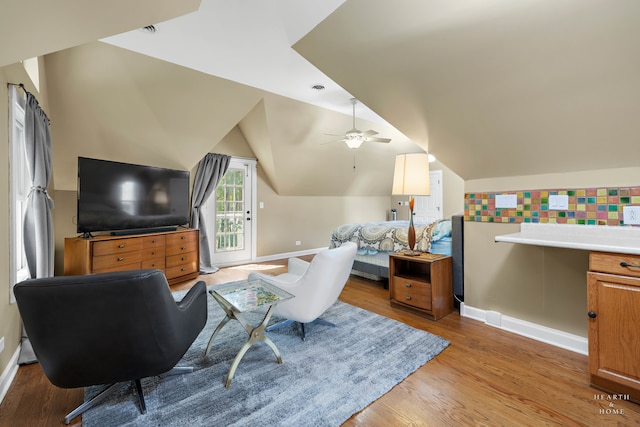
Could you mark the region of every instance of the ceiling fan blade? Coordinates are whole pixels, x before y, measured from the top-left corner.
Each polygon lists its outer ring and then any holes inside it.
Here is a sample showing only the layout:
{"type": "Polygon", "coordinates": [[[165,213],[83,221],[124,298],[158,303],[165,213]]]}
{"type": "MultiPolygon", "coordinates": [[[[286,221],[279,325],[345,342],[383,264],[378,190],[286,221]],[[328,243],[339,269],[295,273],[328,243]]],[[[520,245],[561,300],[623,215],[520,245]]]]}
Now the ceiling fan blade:
{"type": "Polygon", "coordinates": [[[367,142],[375,142],[384,143],[388,143],[392,140],[387,138],[370,137],[366,137],[365,140],[367,142]]]}
{"type": "Polygon", "coordinates": [[[343,137],[346,135],[342,134],[330,134],[326,133],[323,135],[330,136],[345,138],[343,137]]]}
{"type": "Polygon", "coordinates": [[[369,130],[365,132],[363,132],[363,135],[370,136],[377,135],[378,133],[377,131],[373,130],[369,130]]]}
{"type": "Polygon", "coordinates": [[[335,139],[337,140],[333,140],[321,143],[320,145],[326,145],[331,144],[337,142],[341,142],[345,140],[343,139],[335,139]]]}

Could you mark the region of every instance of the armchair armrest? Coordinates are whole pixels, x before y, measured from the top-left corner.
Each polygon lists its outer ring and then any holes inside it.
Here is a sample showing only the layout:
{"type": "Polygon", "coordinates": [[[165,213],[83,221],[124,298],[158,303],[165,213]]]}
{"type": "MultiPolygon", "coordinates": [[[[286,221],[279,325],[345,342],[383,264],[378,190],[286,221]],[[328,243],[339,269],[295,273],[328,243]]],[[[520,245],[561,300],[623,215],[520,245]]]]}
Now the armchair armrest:
{"type": "Polygon", "coordinates": [[[205,305],[206,307],[206,286],[204,281],[199,281],[192,287],[182,299],[182,300],[176,303],[177,307],[181,310],[188,310],[191,305],[197,300],[204,297],[201,296],[204,295],[205,305]]]}
{"type": "Polygon", "coordinates": [[[254,280],[259,279],[263,280],[295,295],[295,292],[291,292],[298,287],[298,281],[299,277],[294,278],[297,280],[292,280],[293,276],[286,273],[280,276],[276,276],[255,272],[251,272],[248,277],[248,280],[254,280]]]}
{"type": "Polygon", "coordinates": [[[298,276],[302,276],[306,271],[309,267],[310,263],[301,259],[297,258],[289,258],[288,263],[288,273],[298,276]]]}

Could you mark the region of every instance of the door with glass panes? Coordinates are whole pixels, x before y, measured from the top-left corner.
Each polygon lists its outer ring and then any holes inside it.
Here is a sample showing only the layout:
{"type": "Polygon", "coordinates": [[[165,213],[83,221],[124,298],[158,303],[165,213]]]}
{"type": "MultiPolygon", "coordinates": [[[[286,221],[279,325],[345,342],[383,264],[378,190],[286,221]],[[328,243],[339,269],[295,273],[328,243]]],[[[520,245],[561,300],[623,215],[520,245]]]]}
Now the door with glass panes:
{"type": "Polygon", "coordinates": [[[252,260],[255,256],[254,236],[255,232],[253,209],[255,204],[254,198],[256,181],[255,177],[256,161],[252,159],[244,159],[232,158],[228,169],[216,188],[215,193],[211,195],[205,204],[206,225],[213,266],[233,264],[252,260]]]}

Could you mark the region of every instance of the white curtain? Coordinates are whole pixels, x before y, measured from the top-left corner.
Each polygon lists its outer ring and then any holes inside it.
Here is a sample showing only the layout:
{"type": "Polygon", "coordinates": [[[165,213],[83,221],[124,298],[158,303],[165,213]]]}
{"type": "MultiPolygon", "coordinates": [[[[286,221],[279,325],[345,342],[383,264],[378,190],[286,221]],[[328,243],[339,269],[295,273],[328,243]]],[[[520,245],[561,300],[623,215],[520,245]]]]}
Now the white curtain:
{"type": "Polygon", "coordinates": [[[200,266],[201,272],[206,273],[216,272],[217,268],[212,265],[212,259],[209,247],[208,236],[202,211],[202,207],[213,192],[229,167],[231,157],[227,155],[208,153],[199,163],[194,182],[192,197],[192,206],[190,226],[199,230],[200,242],[200,266]]]}
{"type": "MultiPolygon", "coordinates": [[[[51,151],[51,141],[48,117],[39,105],[37,100],[31,93],[27,92],[25,111],[25,144],[28,169],[32,183],[26,206],[23,228],[25,252],[31,278],[50,277],[54,275],[54,243],[52,213],[53,203],[47,192],[52,172],[51,151]]],[[[19,364],[36,362],[31,345],[23,329],[21,353],[19,359],[19,364]]]]}

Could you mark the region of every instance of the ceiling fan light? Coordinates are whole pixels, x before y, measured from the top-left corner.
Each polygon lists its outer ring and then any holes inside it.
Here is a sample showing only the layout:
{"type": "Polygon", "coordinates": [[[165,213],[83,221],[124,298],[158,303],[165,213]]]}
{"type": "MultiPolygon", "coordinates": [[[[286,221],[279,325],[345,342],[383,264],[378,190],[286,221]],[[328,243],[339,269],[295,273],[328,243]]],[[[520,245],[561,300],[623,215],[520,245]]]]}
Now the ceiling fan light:
{"type": "Polygon", "coordinates": [[[345,139],[344,141],[349,148],[352,149],[356,149],[360,147],[363,142],[363,140],[358,138],[347,138],[349,139],[345,139]]]}

